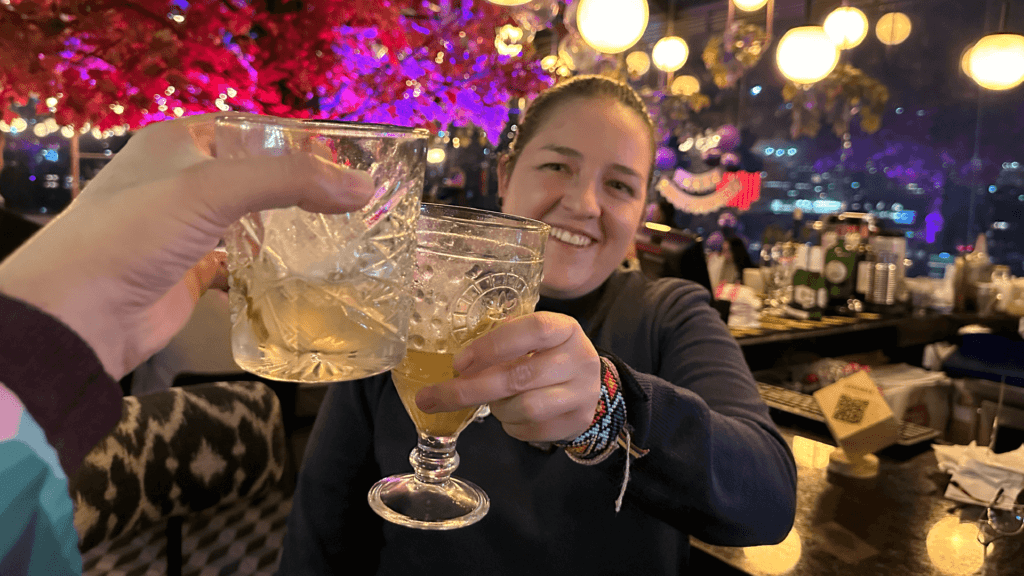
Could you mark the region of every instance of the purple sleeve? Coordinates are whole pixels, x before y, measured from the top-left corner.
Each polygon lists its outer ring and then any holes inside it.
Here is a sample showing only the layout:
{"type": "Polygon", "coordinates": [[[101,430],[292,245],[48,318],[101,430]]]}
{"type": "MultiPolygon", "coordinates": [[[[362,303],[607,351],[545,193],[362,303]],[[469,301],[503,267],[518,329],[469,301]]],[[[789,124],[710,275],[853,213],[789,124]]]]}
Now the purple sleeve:
{"type": "Polygon", "coordinates": [[[61,322],[39,310],[20,301],[0,295],[0,381],[16,394],[33,418],[45,432],[48,442],[57,450],[61,465],[68,476],[73,475],[91,448],[110,432],[122,416],[122,391],[111,376],[107,374],[97,356],[85,341],[61,322]]]}

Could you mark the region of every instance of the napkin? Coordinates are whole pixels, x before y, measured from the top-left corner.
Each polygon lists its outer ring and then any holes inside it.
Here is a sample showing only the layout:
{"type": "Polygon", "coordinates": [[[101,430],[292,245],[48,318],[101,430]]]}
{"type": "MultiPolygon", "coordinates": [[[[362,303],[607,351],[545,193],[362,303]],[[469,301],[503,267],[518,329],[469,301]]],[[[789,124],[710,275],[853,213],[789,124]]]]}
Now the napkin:
{"type": "Polygon", "coordinates": [[[959,502],[977,505],[987,505],[992,502],[999,490],[1004,491],[993,507],[1004,510],[1011,510],[1015,500],[1024,487],[1024,446],[1012,451],[999,454],[992,453],[987,447],[979,447],[972,441],[968,446],[956,445],[951,446],[933,445],[939,469],[953,475],[944,495],[946,498],[959,502]]]}

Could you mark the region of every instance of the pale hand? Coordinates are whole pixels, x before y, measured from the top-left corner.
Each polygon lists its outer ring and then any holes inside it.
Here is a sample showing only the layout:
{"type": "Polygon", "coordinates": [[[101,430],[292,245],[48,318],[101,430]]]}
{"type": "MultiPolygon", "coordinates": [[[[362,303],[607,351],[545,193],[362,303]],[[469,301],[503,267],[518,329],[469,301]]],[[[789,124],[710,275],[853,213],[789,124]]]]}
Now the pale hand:
{"type": "Polygon", "coordinates": [[[453,380],[423,389],[416,396],[417,405],[427,413],[452,411],[487,403],[508,434],[520,440],[542,442],[574,439],[589,427],[595,414],[600,396],[600,359],[593,345],[573,317],[549,312],[538,312],[507,321],[472,342],[456,356],[454,366],[460,375],[453,380]]]}
{"type": "Polygon", "coordinates": [[[187,321],[199,293],[214,279],[209,260],[199,263],[217,244],[229,225],[250,211],[297,205],[306,210],[334,213],[353,211],[369,201],[374,188],[366,172],[347,170],[315,156],[303,154],[233,160],[212,158],[214,114],[152,124],[138,132],[59,217],[44,228],[0,266],[0,292],[33,305],[61,320],[89,343],[110,375],[118,379],[161,348],[187,321]]]}

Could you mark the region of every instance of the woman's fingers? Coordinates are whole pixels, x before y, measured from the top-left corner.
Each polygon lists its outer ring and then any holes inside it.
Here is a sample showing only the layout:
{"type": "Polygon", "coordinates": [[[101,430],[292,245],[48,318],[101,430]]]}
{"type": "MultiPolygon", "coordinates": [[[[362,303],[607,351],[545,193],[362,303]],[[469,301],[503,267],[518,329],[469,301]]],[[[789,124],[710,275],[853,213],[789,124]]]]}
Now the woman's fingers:
{"type": "Polygon", "coordinates": [[[561,384],[571,380],[574,369],[573,363],[568,354],[557,350],[547,350],[528,357],[524,356],[507,363],[489,367],[482,371],[459,377],[441,385],[426,387],[417,394],[417,404],[427,412],[445,412],[496,401],[540,388],[561,384]]]}
{"type": "Polygon", "coordinates": [[[579,329],[579,325],[571,318],[563,315],[546,312],[538,312],[506,321],[495,329],[475,339],[454,358],[454,368],[462,374],[469,374],[496,365],[506,363],[539,350],[555,348],[567,342],[579,329]]]}

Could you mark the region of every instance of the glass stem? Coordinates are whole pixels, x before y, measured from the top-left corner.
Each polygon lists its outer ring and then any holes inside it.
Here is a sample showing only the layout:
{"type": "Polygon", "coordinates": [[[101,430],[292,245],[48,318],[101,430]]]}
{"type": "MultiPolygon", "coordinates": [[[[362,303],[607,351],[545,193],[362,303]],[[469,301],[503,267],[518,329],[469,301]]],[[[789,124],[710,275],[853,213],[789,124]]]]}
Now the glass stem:
{"type": "Polygon", "coordinates": [[[437,437],[427,435],[420,433],[417,447],[410,454],[409,460],[414,469],[416,479],[421,482],[431,484],[442,484],[446,482],[459,465],[460,460],[455,448],[457,436],[437,437]]]}

